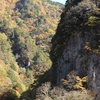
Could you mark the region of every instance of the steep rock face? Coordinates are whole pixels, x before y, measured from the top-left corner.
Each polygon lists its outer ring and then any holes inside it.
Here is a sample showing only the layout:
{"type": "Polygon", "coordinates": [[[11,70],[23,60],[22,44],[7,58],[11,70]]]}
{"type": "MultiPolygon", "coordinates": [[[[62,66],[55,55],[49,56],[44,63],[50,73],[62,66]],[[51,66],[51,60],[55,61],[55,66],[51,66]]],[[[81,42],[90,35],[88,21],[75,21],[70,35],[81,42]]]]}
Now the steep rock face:
{"type": "Polygon", "coordinates": [[[61,19],[59,24],[58,25],[58,29],[57,27],[56,33],[52,40],[52,44],[53,44],[51,52],[51,59],[53,63],[52,67],[53,69],[54,76],[54,80],[53,82],[58,85],[63,86],[67,89],[67,88],[72,89],[76,83],[76,76],[78,76],[81,78],[88,76],[88,80],[87,83],[88,89],[93,90],[91,91],[99,92],[100,88],[100,76],[99,72],[100,62],[100,9],[94,3],[89,1],[88,3],[84,1],[80,2],[72,7],[72,4],[70,3],[67,5],[64,11],[61,15],[61,19]],[[64,80],[67,82],[63,84],[62,80],[64,80]],[[69,9],[68,7],[69,5],[69,9]]]}
{"type": "Polygon", "coordinates": [[[76,36],[72,38],[73,39],[69,41],[68,44],[64,49],[63,53],[57,62],[59,66],[57,69],[58,78],[57,80],[57,84],[61,83],[60,82],[60,79],[63,78],[65,78],[68,73],[73,70],[76,70],[76,74],[80,76],[86,76],[86,68],[84,67],[88,67],[83,64],[87,63],[84,61],[87,60],[87,54],[85,50],[84,51],[85,42],[89,40],[91,38],[88,36],[85,38],[81,38],[83,37],[79,34],[81,33],[77,34],[76,35],[76,36]]]}
{"type": "Polygon", "coordinates": [[[100,71],[99,73],[100,65],[100,56],[96,55],[93,55],[93,54],[88,58],[90,58],[88,62],[88,83],[89,89],[91,89],[98,92],[100,91],[100,71]]]}

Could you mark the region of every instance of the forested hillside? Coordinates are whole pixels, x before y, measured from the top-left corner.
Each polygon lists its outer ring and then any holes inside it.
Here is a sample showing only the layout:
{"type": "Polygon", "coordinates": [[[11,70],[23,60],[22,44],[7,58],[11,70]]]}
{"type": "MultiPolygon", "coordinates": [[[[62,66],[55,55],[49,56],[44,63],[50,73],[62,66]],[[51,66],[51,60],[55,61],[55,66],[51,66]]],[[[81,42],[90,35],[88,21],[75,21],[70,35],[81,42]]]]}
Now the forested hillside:
{"type": "MultiPolygon", "coordinates": [[[[22,93],[27,90],[30,84],[34,83],[34,82],[37,78],[35,77],[46,71],[51,67],[51,62],[49,58],[49,54],[51,45],[51,39],[54,34],[60,17],[59,17],[62,11],[63,5],[59,3],[53,2],[50,0],[0,0],[0,96],[4,93],[9,92],[10,93],[12,98],[16,98],[20,97],[21,93],[22,93]]],[[[3,99],[5,95],[1,98],[3,99]]]]}

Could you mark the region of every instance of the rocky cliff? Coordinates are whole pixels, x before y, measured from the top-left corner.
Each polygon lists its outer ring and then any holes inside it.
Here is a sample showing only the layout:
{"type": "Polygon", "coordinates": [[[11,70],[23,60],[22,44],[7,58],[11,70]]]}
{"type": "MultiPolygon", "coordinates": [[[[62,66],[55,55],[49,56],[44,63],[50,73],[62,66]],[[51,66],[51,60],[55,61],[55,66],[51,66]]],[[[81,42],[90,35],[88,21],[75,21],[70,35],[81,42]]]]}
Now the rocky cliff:
{"type": "MultiPolygon", "coordinates": [[[[52,42],[51,59],[53,63],[52,68],[53,68],[54,80],[53,82],[58,85],[62,86],[69,90],[74,89],[80,89],[84,90],[86,88],[98,93],[100,89],[100,75],[99,71],[100,67],[100,10],[99,6],[100,6],[99,0],[94,2],[94,1],[87,0],[89,1],[81,0],[83,1],[75,1],[77,0],[70,2],[66,6],[62,14],[61,15],[61,19],[58,25],[55,36],[53,37],[52,42]],[[81,85],[78,86],[77,83],[78,85],[79,80],[81,81],[81,85]]],[[[99,96],[96,100],[100,100],[99,96]]]]}

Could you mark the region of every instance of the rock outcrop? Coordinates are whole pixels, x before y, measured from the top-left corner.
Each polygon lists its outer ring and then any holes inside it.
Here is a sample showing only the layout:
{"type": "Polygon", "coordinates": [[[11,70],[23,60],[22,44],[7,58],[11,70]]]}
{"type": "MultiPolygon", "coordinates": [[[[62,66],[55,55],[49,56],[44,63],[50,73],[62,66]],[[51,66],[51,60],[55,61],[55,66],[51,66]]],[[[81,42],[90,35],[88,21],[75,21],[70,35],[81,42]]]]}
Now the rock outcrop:
{"type": "MultiPolygon", "coordinates": [[[[56,31],[56,33],[52,40],[51,61],[52,59],[53,65],[52,65],[54,76],[54,80],[53,82],[58,85],[63,86],[67,89],[73,89],[75,85],[77,82],[76,78],[77,76],[81,79],[85,77],[88,77],[87,83],[86,85],[86,81],[83,81],[82,86],[95,92],[98,93],[100,89],[100,75],[99,71],[100,67],[100,9],[94,2],[90,1],[87,1],[89,2],[83,0],[83,1],[78,2],[77,5],[72,4],[68,4],[61,15],[61,19],[58,25],[58,27],[56,31]],[[62,81],[63,79],[63,83],[62,81]]],[[[97,2],[97,3],[99,6],[99,0],[97,2]]],[[[100,100],[100,97],[99,99],[96,100],[100,100]]]]}

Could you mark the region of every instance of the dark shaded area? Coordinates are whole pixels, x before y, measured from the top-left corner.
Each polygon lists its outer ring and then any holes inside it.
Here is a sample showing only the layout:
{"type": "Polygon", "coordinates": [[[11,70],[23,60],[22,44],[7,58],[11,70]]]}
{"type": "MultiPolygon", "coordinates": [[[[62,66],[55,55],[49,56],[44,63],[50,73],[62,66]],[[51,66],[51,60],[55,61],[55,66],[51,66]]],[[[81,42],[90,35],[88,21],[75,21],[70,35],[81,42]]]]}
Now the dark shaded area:
{"type": "Polygon", "coordinates": [[[2,93],[4,94],[0,96],[0,100],[18,100],[18,97],[15,95],[17,94],[15,94],[11,91],[10,90],[8,91],[4,93],[2,93]]]}
{"type": "Polygon", "coordinates": [[[37,88],[43,84],[43,83],[48,82],[52,82],[53,77],[54,78],[52,74],[52,68],[50,69],[44,73],[40,75],[38,75],[36,76],[37,80],[32,84],[30,86],[28,90],[23,93],[22,94],[20,98],[20,100],[25,99],[30,100],[34,100],[36,97],[36,92],[37,88]]]}

